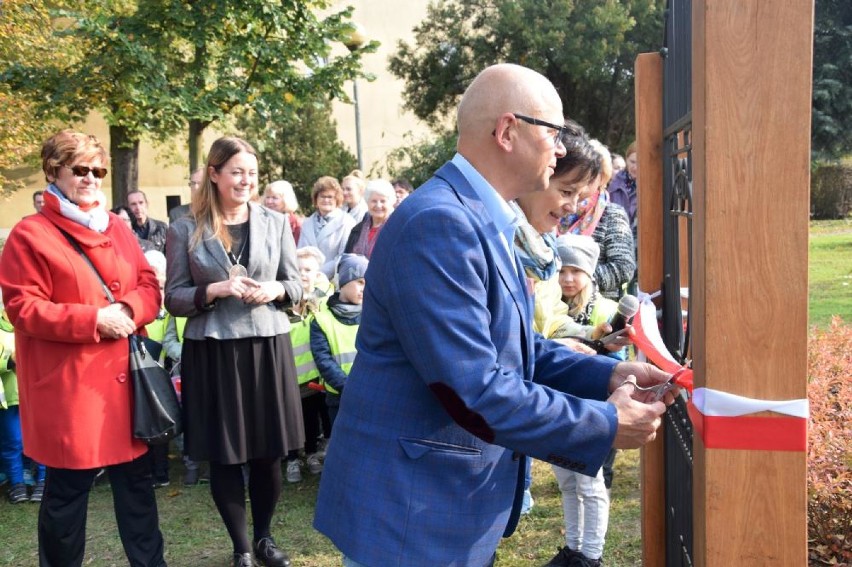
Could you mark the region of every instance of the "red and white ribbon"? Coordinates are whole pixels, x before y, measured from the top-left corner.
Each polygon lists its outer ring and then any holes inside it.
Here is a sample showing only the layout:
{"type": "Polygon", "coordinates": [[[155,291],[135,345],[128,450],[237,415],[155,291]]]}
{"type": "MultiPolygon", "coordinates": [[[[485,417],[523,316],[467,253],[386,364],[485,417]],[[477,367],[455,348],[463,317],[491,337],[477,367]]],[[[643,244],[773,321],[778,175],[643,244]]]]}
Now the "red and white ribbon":
{"type": "Polygon", "coordinates": [[[782,400],[765,400],[750,398],[707,388],[693,388],[692,371],[676,361],[665,346],[659,333],[656,316],[656,309],[649,296],[644,296],[628,334],[634,345],[650,360],[665,371],[675,375],[674,381],[689,393],[688,410],[692,423],[707,448],[790,451],[805,451],[807,446],[807,426],[809,415],[809,404],[807,399],[782,400]],[[777,416],[757,416],[753,414],[768,411],[781,415],[777,416]]]}

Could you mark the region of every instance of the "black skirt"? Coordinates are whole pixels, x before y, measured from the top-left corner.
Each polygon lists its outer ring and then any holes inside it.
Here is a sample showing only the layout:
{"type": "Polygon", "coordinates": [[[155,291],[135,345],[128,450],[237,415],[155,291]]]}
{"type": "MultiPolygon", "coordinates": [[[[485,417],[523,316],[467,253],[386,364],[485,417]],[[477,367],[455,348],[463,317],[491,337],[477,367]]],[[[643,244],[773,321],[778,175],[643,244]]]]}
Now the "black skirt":
{"type": "Polygon", "coordinates": [[[259,458],[278,458],[304,446],[304,433],[300,398],[291,343],[288,333],[276,336],[227,340],[184,340],[181,362],[181,382],[186,454],[194,460],[206,460],[227,464],[236,464],[259,458]]]}

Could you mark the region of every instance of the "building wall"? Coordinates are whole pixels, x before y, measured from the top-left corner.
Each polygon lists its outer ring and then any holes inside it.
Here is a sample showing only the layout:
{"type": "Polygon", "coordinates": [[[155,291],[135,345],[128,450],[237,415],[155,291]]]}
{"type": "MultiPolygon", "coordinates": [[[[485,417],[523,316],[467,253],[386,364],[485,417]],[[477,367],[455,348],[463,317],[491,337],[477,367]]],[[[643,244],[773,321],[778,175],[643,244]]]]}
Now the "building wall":
{"type": "MultiPolygon", "coordinates": [[[[393,0],[350,0],[337,3],[339,9],[351,4],[354,8],[353,20],[363,26],[369,38],[380,41],[381,45],[377,52],[363,57],[363,64],[366,71],[376,76],[375,82],[359,81],[359,108],[361,116],[362,143],[365,172],[369,172],[383,162],[389,151],[403,144],[406,133],[411,132],[415,139],[428,135],[428,129],[411,114],[403,111],[401,95],[403,84],[387,72],[388,57],[395,51],[398,40],[403,39],[411,42],[412,30],[426,15],[428,0],[407,0],[403,3],[393,0]]],[[[140,147],[139,188],[148,195],[151,217],[161,219],[167,219],[166,196],[179,195],[183,203],[189,200],[188,177],[188,158],[185,140],[177,139],[168,150],[144,142],[140,147]]],[[[4,236],[19,219],[33,212],[32,193],[45,187],[46,183],[40,170],[34,170],[24,179],[25,188],[0,201],[0,237],[4,236]]],[[[339,137],[352,153],[356,154],[355,111],[353,105],[339,102],[334,103],[333,114],[338,124],[339,137]]],[[[100,116],[92,114],[79,130],[96,135],[105,145],[109,144],[108,126],[100,116]]],[[[205,149],[220,135],[213,129],[205,134],[205,149]]],[[[108,175],[103,184],[104,193],[110,198],[111,186],[108,175]]],[[[351,95],[353,87],[350,83],[344,86],[351,95]]]]}
{"type": "MultiPolygon", "coordinates": [[[[376,81],[359,80],[358,85],[362,135],[362,145],[365,173],[369,173],[372,168],[382,165],[390,151],[406,143],[405,135],[410,132],[415,139],[428,135],[430,131],[412,114],[403,110],[401,94],[405,83],[393,77],[387,70],[389,57],[396,52],[398,40],[413,42],[413,28],[425,18],[429,0],[355,0],[340,2],[338,6],[353,5],[353,20],[362,26],[368,38],[382,43],[375,53],[364,55],[362,61],[364,69],[376,76],[376,81]]],[[[355,112],[353,105],[338,102],[334,104],[333,115],[338,124],[341,140],[356,155],[355,112]]],[[[351,82],[344,87],[351,98],[353,92],[351,82]]]]}

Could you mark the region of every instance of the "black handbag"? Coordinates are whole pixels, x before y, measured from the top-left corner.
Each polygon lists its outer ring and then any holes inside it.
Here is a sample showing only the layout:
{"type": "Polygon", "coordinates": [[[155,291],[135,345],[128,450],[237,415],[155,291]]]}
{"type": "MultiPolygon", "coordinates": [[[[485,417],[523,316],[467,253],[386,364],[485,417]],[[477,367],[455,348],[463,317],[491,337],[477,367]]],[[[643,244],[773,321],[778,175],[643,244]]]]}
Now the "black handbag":
{"type": "Polygon", "coordinates": [[[146,349],[143,337],[132,334],[129,338],[130,350],[130,369],[133,385],[134,396],[133,405],[133,436],[151,445],[165,444],[182,432],[180,404],[169,373],[146,349]]]}
{"type": "MultiPolygon", "coordinates": [[[[144,337],[134,334],[129,337],[129,350],[130,372],[133,388],[133,406],[132,410],[133,436],[151,445],[165,444],[182,432],[181,407],[169,373],[147,350],[144,337]]],[[[74,238],[60,228],[62,233],[98,277],[109,303],[117,302],[98,271],[74,238]]]]}

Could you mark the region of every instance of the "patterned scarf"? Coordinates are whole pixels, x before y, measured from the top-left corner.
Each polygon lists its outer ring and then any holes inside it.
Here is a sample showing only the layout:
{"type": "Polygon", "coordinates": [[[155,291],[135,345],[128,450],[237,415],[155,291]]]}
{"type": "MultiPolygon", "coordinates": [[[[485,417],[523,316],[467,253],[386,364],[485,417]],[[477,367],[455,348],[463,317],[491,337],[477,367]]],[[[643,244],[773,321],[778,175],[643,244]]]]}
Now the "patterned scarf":
{"type": "Polygon", "coordinates": [[[580,325],[591,326],[593,324],[591,320],[592,313],[599,296],[597,288],[592,281],[590,284],[594,288],[591,296],[588,301],[579,313],[573,316],[574,321],[580,325]]]}
{"type": "Polygon", "coordinates": [[[567,215],[561,219],[557,230],[560,235],[568,233],[591,236],[598,224],[610,199],[609,194],[604,188],[596,193],[578,203],[577,212],[567,215]]]}
{"type": "Polygon", "coordinates": [[[372,217],[367,214],[365,218],[370,218],[366,225],[363,226],[358,238],[353,247],[352,253],[362,255],[370,259],[370,257],[379,233],[383,227],[384,223],[378,227],[371,236],[373,225],[372,217]]]}
{"type": "Polygon", "coordinates": [[[79,206],[68,199],[52,182],[47,188],[45,193],[55,197],[58,201],[58,208],[61,215],[83,226],[100,233],[105,231],[109,223],[109,216],[104,207],[106,200],[105,195],[100,191],[97,192],[97,199],[93,206],[87,210],[83,210],[79,206]]]}
{"type": "Polygon", "coordinates": [[[528,277],[541,281],[547,280],[554,276],[561,266],[557,252],[555,238],[551,233],[540,234],[528,221],[524,213],[515,201],[508,204],[516,214],[519,220],[514,237],[514,248],[528,277]]]}

